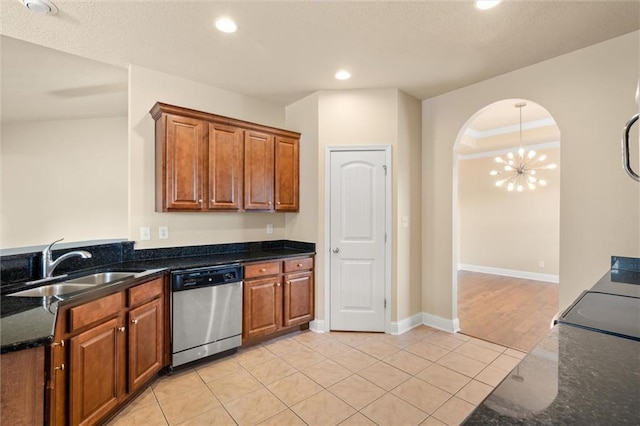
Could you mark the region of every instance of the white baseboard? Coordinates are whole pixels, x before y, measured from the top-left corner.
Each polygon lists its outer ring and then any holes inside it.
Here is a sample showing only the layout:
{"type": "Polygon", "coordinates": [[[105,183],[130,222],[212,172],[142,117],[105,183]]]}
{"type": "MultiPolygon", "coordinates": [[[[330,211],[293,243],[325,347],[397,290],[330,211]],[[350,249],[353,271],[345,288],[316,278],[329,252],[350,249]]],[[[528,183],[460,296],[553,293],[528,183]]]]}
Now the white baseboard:
{"type": "Polygon", "coordinates": [[[554,283],[559,283],[559,275],[537,273],[499,268],[466,264],[458,264],[458,270],[463,270],[475,272],[519,278],[554,283]]]}
{"type": "Polygon", "coordinates": [[[403,334],[404,333],[422,324],[422,318],[423,314],[421,312],[410,317],[397,322],[391,322],[390,334],[395,335],[403,334]]]}
{"type": "Polygon", "coordinates": [[[324,320],[314,320],[309,323],[309,329],[314,332],[319,333],[324,333],[325,331],[325,324],[324,320]]]}
{"type": "Polygon", "coordinates": [[[430,327],[451,333],[455,333],[460,331],[459,321],[458,318],[452,319],[447,319],[434,315],[422,312],[422,324],[426,325],[430,327]]]}

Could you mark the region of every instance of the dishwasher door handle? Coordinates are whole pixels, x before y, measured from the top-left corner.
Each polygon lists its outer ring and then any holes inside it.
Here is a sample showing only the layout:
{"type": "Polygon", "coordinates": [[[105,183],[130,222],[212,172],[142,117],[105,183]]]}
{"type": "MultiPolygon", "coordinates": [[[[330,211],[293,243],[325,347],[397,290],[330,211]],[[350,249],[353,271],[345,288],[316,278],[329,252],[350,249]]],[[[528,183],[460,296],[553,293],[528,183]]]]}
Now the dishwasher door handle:
{"type": "Polygon", "coordinates": [[[631,178],[639,182],[640,182],[640,175],[635,171],[633,169],[630,162],[630,148],[629,133],[632,126],[637,122],[639,118],[639,114],[636,114],[628,121],[623,130],[622,144],[623,160],[623,165],[624,169],[631,178]]]}

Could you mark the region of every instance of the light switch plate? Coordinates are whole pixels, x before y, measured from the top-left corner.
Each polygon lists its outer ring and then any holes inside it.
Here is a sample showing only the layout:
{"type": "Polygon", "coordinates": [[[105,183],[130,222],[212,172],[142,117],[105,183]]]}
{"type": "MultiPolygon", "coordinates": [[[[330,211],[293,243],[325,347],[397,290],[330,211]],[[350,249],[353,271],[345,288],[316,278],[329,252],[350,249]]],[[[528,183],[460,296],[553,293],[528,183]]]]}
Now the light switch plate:
{"type": "Polygon", "coordinates": [[[169,237],[169,231],[168,226],[161,226],[158,228],[159,234],[158,232],[159,238],[160,239],[168,239],[169,237]]]}
{"type": "Polygon", "coordinates": [[[151,239],[150,228],[148,227],[141,227],[140,230],[140,240],[149,240],[151,239]]]}
{"type": "Polygon", "coordinates": [[[273,234],[273,225],[271,224],[267,224],[266,227],[266,233],[269,234],[273,234]]]}

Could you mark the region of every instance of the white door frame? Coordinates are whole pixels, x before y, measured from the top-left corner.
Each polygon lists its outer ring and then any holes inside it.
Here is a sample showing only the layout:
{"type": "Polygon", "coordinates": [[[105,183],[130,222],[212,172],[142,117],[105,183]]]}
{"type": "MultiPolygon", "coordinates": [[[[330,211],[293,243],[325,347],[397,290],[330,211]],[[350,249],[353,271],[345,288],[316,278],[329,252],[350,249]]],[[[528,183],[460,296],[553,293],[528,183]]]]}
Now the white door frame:
{"type": "Polygon", "coordinates": [[[326,146],[324,160],[325,168],[324,223],[324,281],[323,285],[324,291],[324,332],[330,332],[330,326],[331,290],[330,286],[331,276],[330,262],[331,258],[330,213],[330,204],[331,152],[348,151],[383,151],[385,155],[385,160],[387,167],[385,210],[385,232],[387,237],[385,247],[385,263],[384,292],[386,301],[385,316],[385,334],[391,334],[391,306],[392,302],[391,295],[391,281],[392,275],[391,260],[393,236],[392,229],[392,206],[393,202],[392,189],[392,158],[390,145],[361,145],[355,146],[344,145],[340,146],[326,146]]]}

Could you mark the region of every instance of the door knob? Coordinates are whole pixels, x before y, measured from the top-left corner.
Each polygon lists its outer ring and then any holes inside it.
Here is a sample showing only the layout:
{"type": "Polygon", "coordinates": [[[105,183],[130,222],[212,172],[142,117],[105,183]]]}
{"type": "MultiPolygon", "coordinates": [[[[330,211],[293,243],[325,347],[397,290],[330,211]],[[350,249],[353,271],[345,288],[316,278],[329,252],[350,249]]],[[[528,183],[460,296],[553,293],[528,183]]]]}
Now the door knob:
{"type": "Polygon", "coordinates": [[[335,248],[332,250],[334,254],[335,253],[339,253],[340,249],[339,251],[339,248],[335,247],[337,248],[335,248]]]}

